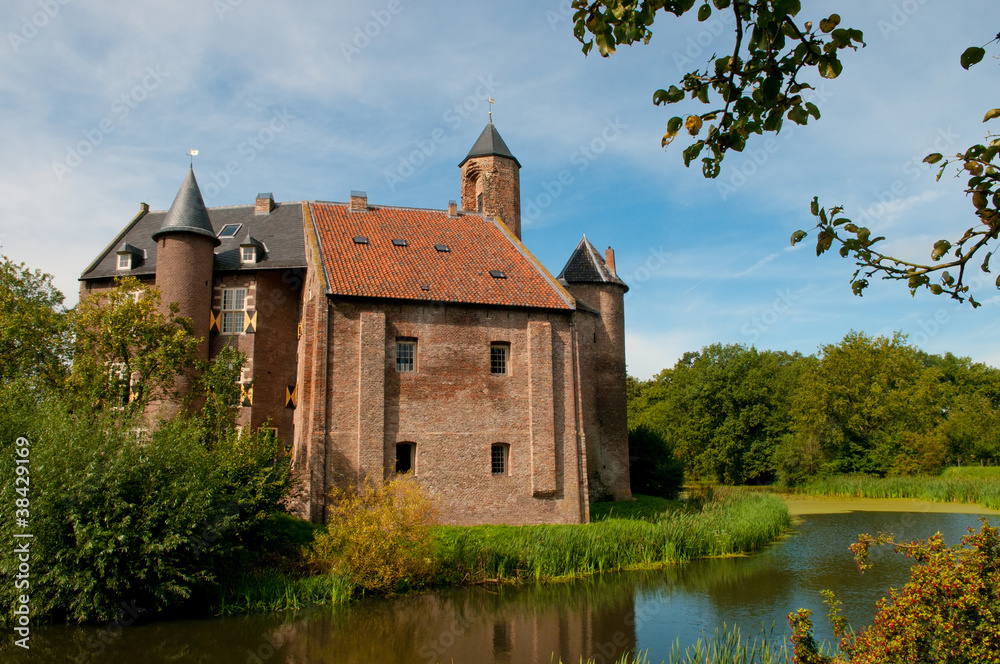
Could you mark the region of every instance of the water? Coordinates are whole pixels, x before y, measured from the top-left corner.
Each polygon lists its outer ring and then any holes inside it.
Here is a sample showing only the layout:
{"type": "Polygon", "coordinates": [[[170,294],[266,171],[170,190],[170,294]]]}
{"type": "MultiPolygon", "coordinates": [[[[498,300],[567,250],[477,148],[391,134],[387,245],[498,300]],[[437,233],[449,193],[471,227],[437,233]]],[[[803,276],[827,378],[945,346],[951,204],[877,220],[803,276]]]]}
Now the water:
{"type": "Polygon", "coordinates": [[[610,663],[630,649],[648,650],[651,662],[665,661],[676,639],[684,646],[725,623],[738,623],[747,634],[773,625],[775,634],[787,634],[786,614],[801,607],[813,610],[818,639],[832,638],[820,592],[831,588],[845,604],[844,614],[856,628],[871,622],[877,601],[889,586],[901,586],[908,578],[909,560],[880,550],[871,557],[875,568],[860,575],[847,548],[861,532],[891,531],[904,538],[924,538],[940,530],[950,544],[958,542],[969,526],[979,527],[977,515],[891,512],[856,512],[804,517],[787,538],[760,553],[745,557],[699,561],[654,572],[620,573],[542,587],[453,589],[392,599],[368,599],[335,609],[323,608],[307,612],[207,620],[177,620],[138,626],[67,627],[57,626],[33,628],[30,653],[10,648],[11,635],[4,635],[0,660],[14,662],[288,664],[452,664],[579,662],[582,657],[610,663]]]}

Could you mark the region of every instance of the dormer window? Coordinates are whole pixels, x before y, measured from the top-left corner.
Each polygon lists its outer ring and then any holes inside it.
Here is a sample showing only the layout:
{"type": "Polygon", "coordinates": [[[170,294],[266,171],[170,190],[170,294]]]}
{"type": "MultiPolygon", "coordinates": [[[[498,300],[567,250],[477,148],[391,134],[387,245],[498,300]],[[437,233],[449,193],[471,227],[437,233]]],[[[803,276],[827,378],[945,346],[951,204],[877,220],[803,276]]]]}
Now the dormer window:
{"type": "Polygon", "coordinates": [[[132,253],[118,253],[118,264],[117,269],[123,271],[132,269],[132,253]]]}
{"type": "Polygon", "coordinates": [[[143,257],[144,259],[144,252],[136,247],[130,244],[125,240],[116,252],[117,256],[117,271],[129,271],[139,266],[143,257]]]}
{"type": "Polygon", "coordinates": [[[266,248],[263,244],[248,233],[240,245],[240,253],[241,263],[245,265],[251,265],[260,261],[264,256],[266,248]]]}
{"type": "Polygon", "coordinates": [[[241,246],[241,260],[243,264],[253,264],[257,262],[257,247],[250,245],[252,246],[241,246]]]}

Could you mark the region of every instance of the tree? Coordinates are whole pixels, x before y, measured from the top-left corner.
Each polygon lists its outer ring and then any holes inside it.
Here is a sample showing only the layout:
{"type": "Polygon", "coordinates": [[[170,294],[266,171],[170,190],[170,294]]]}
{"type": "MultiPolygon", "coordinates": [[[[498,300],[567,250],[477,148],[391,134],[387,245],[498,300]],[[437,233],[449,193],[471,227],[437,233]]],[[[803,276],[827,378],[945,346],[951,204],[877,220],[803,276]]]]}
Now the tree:
{"type": "Polygon", "coordinates": [[[640,425],[629,430],[628,437],[630,464],[630,481],[632,492],[670,499],[676,499],[684,483],[684,466],[662,434],[646,425],[640,425]]]}
{"type": "Polygon", "coordinates": [[[927,472],[944,463],[942,444],[935,431],[943,418],[946,388],[940,381],[940,371],[924,366],[916,349],[906,344],[904,335],[872,338],[864,334],[851,331],[839,344],[822,346],[820,361],[805,371],[793,398],[793,431],[801,440],[817,440],[828,469],[837,472],[860,472],[882,474],[906,474],[913,471],[912,456],[919,456],[918,468],[927,472]]]}
{"type": "Polygon", "coordinates": [[[49,384],[62,381],[67,371],[71,337],[66,312],[63,306],[64,295],[53,285],[51,276],[38,270],[31,271],[23,264],[15,264],[8,257],[0,255],[0,383],[11,381],[19,377],[37,378],[49,384]]]}
{"type": "Polygon", "coordinates": [[[142,284],[138,279],[129,276],[116,279],[115,287],[107,291],[95,292],[83,299],[74,312],[73,321],[76,333],[76,347],[71,383],[89,404],[99,408],[118,407],[128,404],[131,409],[140,411],[154,399],[175,397],[175,378],[197,367],[196,348],[200,340],[193,336],[189,319],[176,316],[178,309],[176,303],[171,303],[166,314],[161,312],[159,289],[142,284]]]}
{"type": "Polygon", "coordinates": [[[801,356],[734,345],[713,344],[696,353],[687,353],[671,370],[665,370],[644,389],[641,398],[645,400],[645,408],[629,426],[644,424],[662,435],[685,462],[693,477],[710,477],[727,484],[764,483],[772,481],[775,475],[774,450],[790,425],[790,398],[796,387],[803,360],[801,356]]]}
{"type": "MultiPolygon", "coordinates": [[[[860,30],[840,27],[841,17],[835,13],[817,22],[800,20],[801,0],[704,0],[697,10],[698,21],[708,20],[714,10],[733,12],[735,37],[732,51],[714,56],[706,70],[695,69],[685,74],[679,83],[653,93],[653,104],[679,104],[689,98],[710,106],[709,111],[669,118],[661,145],[668,146],[683,127],[694,140],[682,153],[686,167],[707,149],[709,154],[702,158],[702,172],[707,179],[719,176],[724,155],[730,150],[741,152],[751,134],[778,133],[786,119],[801,125],[820,118],[819,109],[806,98],[812,85],[803,79],[813,72],[821,78],[837,78],[843,69],[838,52],[865,45],[860,30]]],[[[966,192],[971,198],[977,222],[957,238],[938,240],[930,251],[931,262],[905,259],[880,252],[880,244],[885,238],[843,216],[843,206],[821,207],[815,197],[811,204],[818,257],[838,243],[840,256],[853,258],[857,267],[850,282],[854,294],[861,296],[873,277],[905,282],[912,293],[921,288],[980,306],[968,292],[966,269],[976,255],[986,273],[1000,233],[1000,172],[997,161],[1000,151],[1000,135],[989,133],[984,141],[948,158],[938,152],[927,156],[925,162],[940,165],[939,180],[952,159],[961,173],[969,173],[966,192]]],[[[574,34],[587,54],[595,47],[604,58],[614,54],[617,45],[649,42],[653,34],[650,27],[660,12],[680,17],[694,10],[695,0],[574,0],[574,34]]],[[[970,47],[962,53],[958,63],[966,69],[982,61],[990,44],[1000,41],[1000,34],[983,45],[970,47]]],[[[809,232],[797,229],[790,238],[793,245],[805,239],[809,232]]],[[[984,123],[1000,117],[1000,107],[985,112],[984,123]]]]}

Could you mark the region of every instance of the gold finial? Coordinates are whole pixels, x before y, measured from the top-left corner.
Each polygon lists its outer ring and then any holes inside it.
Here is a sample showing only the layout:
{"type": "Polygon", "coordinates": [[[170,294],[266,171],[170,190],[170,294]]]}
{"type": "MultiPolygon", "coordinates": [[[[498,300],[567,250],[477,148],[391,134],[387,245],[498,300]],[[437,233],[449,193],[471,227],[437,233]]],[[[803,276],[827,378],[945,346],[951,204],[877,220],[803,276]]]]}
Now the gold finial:
{"type": "Polygon", "coordinates": [[[488,102],[489,106],[489,122],[492,122],[492,105],[496,103],[494,99],[492,97],[488,97],[484,99],[488,102]]]}
{"type": "Polygon", "coordinates": [[[189,152],[190,160],[190,164],[193,169],[193,157],[198,155],[198,150],[196,149],[191,149],[189,152]]]}

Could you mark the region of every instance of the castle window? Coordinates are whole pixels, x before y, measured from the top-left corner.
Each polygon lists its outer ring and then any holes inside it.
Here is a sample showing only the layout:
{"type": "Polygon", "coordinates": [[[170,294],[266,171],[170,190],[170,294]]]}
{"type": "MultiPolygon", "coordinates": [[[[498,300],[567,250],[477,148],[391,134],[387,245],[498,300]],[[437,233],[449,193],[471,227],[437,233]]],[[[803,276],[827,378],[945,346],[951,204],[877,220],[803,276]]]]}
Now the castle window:
{"type": "Polygon", "coordinates": [[[240,228],[241,228],[242,224],[225,224],[218,234],[218,238],[226,238],[235,237],[240,228]]]}
{"type": "Polygon", "coordinates": [[[491,446],[491,471],[493,475],[505,475],[509,474],[509,445],[501,443],[496,443],[491,446]]]}
{"type": "Polygon", "coordinates": [[[490,367],[492,375],[502,375],[507,374],[508,368],[509,344],[505,342],[493,342],[490,347],[490,367]]]}
{"type": "Polygon", "coordinates": [[[118,270],[131,270],[132,254],[128,253],[118,253],[118,270]]]}
{"type": "Polygon", "coordinates": [[[484,208],[483,194],[481,192],[477,197],[477,211],[481,213],[483,212],[484,208]]]}
{"type": "Polygon", "coordinates": [[[221,334],[243,334],[246,328],[245,309],[247,288],[235,288],[233,289],[223,289],[222,296],[222,315],[221,334]]]}
{"type": "Polygon", "coordinates": [[[396,443],[396,458],[395,473],[400,474],[410,472],[415,472],[415,443],[396,443]]]}
{"type": "Polygon", "coordinates": [[[415,371],[416,346],[416,339],[401,338],[397,338],[396,345],[396,368],[398,372],[406,373],[415,371]]]}

